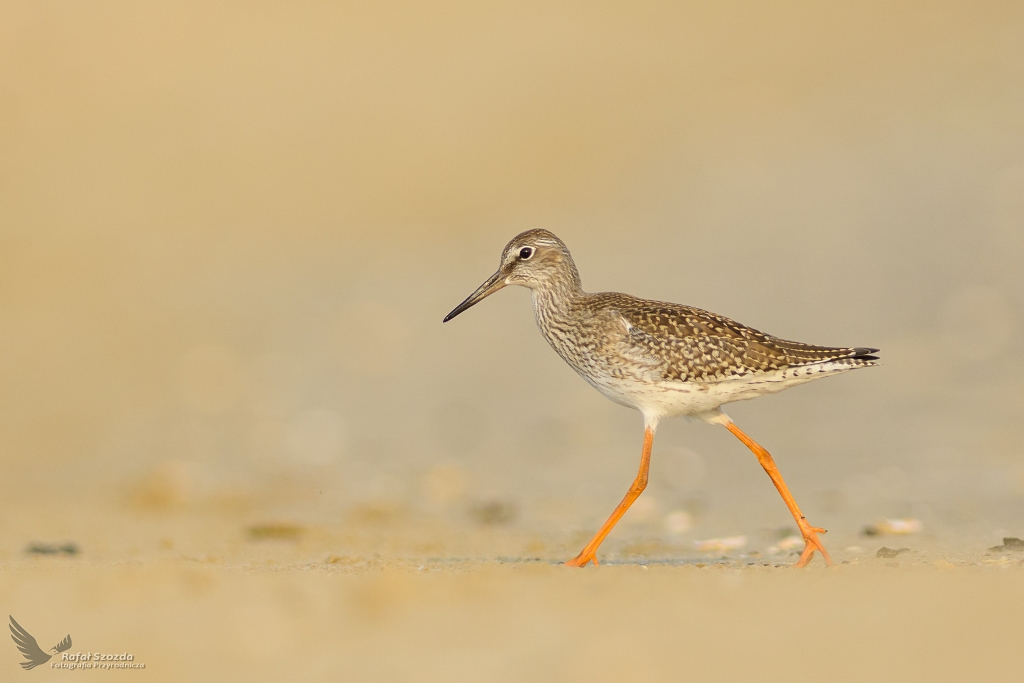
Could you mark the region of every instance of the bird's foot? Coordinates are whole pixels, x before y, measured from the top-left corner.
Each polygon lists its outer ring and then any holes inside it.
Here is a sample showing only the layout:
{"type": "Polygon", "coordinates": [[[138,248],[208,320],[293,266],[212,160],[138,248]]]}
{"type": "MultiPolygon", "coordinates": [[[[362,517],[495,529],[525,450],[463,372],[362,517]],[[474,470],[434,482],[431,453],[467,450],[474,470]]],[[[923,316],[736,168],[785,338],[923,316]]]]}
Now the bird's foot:
{"type": "Polygon", "coordinates": [[[565,566],[580,567],[585,567],[588,563],[593,562],[594,566],[598,566],[598,563],[595,552],[587,547],[574,558],[564,563],[565,566]]]}
{"type": "Polygon", "coordinates": [[[832,561],[827,551],[817,535],[827,533],[826,529],[809,526],[805,519],[801,519],[799,523],[800,530],[805,543],[805,547],[795,567],[801,568],[807,565],[811,560],[816,550],[822,554],[827,566],[831,565],[832,561]]]}

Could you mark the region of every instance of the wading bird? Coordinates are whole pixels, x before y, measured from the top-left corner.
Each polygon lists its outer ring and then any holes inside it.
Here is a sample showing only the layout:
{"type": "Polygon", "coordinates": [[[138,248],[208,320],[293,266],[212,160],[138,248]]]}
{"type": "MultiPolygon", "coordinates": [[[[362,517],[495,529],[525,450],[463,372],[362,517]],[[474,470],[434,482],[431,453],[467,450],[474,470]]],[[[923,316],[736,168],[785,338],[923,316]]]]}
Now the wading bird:
{"type": "Polygon", "coordinates": [[[547,343],[584,379],[612,401],[639,410],[644,417],[645,433],[639,472],[622,501],[586,547],[568,565],[580,567],[597,562],[596,551],[605,538],[646,486],[653,438],[660,419],[673,416],[691,416],[725,427],[754,453],[776,487],[795,520],[806,544],[796,566],[806,566],[817,549],[829,565],[832,560],[817,535],[826,530],[809,525],[767,451],[748,436],[720,409],[722,405],[780,391],[799,384],[875,364],[878,349],[816,346],[773,337],[708,311],[676,304],[642,299],[619,293],[584,293],[578,272],[567,246],[548,230],[535,229],[518,234],[504,248],[498,270],[443,319],[448,321],[508,284],[531,288],[536,321],[547,343]]]}

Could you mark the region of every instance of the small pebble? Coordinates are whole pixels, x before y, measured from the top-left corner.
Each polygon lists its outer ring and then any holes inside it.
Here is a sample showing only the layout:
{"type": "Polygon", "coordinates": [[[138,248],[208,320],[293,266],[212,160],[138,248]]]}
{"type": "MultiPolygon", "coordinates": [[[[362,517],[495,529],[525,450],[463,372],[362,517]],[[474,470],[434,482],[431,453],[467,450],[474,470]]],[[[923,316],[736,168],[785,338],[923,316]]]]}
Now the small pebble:
{"type": "Polygon", "coordinates": [[[72,542],[66,542],[62,544],[37,543],[30,544],[25,551],[30,554],[53,555],[61,554],[71,556],[77,555],[80,551],[76,543],[72,542]]]}
{"type": "Polygon", "coordinates": [[[923,530],[923,523],[919,520],[911,518],[904,518],[902,519],[884,519],[875,524],[864,528],[862,532],[864,536],[889,535],[905,535],[919,533],[923,530]]]}
{"type": "Polygon", "coordinates": [[[744,547],[747,543],[747,537],[743,534],[738,536],[708,539],[695,542],[696,549],[703,552],[719,552],[738,549],[744,547]]]}
{"type": "Polygon", "coordinates": [[[304,528],[298,525],[289,523],[269,523],[263,524],[253,525],[247,528],[247,535],[250,540],[297,540],[304,533],[304,528]]]}
{"type": "Polygon", "coordinates": [[[1007,551],[1016,552],[1020,552],[1024,551],[1024,540],[1014,537],[1003,537],[1003,545],[992,547],[988,549],[993,552],[1003,552],[1007,551]]]}
{"type": "Polygon", "coordinates": [[[782,539],[776,544],[779,549],[783,551],[790,551],[803,547],[804,541],[802,537],[793,535],[791,535],[782,539]]]}
{"type": "Polygon", "coordinates": [[[686,510],[675,510],[666,515],[663,520],[663,524],[666,531],[672,535],[681,535],[693,527],[693,521],[692,517],[686,510]]]}

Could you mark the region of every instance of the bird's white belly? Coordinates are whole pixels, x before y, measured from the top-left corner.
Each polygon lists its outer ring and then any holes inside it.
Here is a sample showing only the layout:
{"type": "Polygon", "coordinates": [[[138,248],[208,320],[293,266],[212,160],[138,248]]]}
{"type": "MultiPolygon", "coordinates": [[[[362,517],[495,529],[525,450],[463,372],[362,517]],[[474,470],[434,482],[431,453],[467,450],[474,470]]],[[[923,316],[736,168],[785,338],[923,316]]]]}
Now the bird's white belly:
{"type": "Polygon", "coordinates": [[[715,413],[720,406],[731,402],[750,399],[780,391],[799,384],[850,370],[852,366],[834,363],[821,364],[787,368],[779,372],[757,374],[726,380],[707,382],[642,381],[633,378],[584,376],[590,383],[608,398],[624,406],[636,408],[645,414],[659,417],[682,416],[695,416],[715,413]]]}

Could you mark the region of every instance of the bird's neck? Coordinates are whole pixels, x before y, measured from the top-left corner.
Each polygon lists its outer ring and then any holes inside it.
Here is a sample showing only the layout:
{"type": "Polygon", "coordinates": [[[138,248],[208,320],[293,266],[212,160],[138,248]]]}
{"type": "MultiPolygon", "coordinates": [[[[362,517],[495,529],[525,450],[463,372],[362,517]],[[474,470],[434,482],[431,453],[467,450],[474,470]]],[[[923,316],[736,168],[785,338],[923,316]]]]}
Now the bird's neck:
{"type": "Polygon", "coordinates": [[[570,258],[566,258],[559,270],[541,286],[533,288],[532,292],[535,311],[539,318],[564,313],[573,301],[584,295],[578,271],[570,258]]]}

